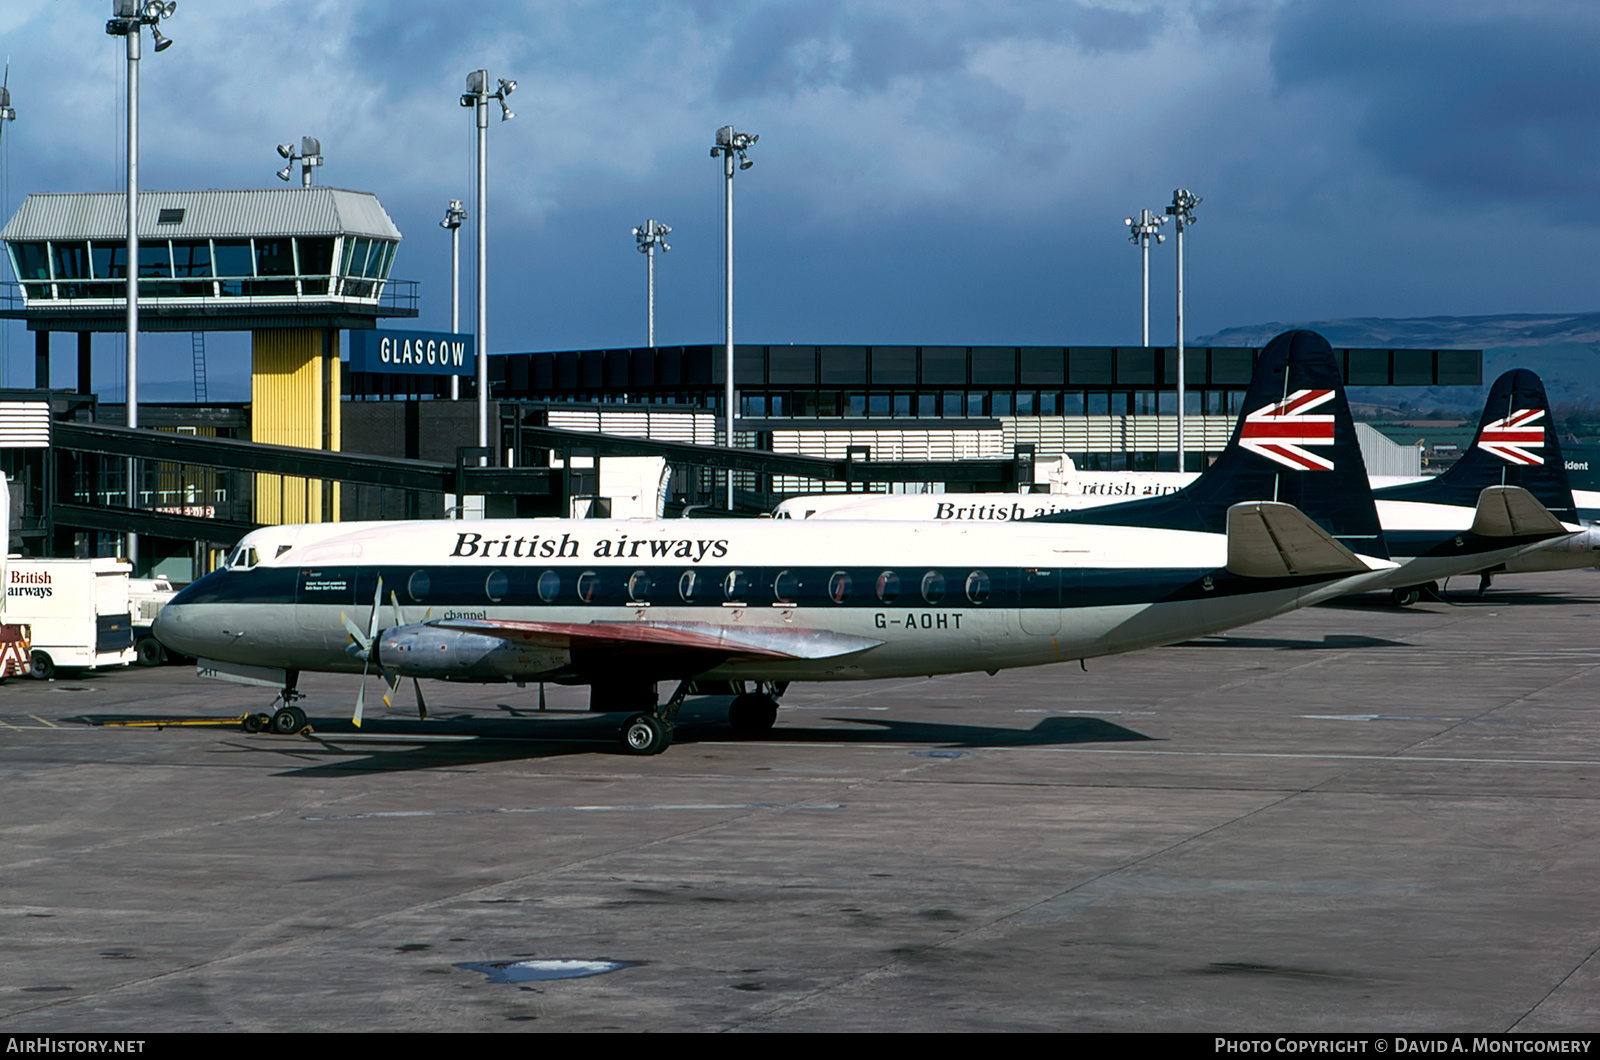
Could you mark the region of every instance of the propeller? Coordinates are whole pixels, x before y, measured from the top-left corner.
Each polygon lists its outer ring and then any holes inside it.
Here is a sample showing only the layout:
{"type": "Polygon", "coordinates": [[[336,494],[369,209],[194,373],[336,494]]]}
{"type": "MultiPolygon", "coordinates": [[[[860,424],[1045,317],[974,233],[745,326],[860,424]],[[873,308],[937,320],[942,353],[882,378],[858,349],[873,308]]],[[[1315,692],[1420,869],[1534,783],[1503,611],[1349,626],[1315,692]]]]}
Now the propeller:
{"type": "MultiPolygon", "coordinates": [[[[372,607],[370,613],[368,629],[364,631],[345,614],[341,614],[341,619],[353,642],[346,650],[351,656],[363,659],[364,664],[352,721],[358,729],[362,723],[366,677],[376,658],[379,611],[381,605],[383,584],[381,574],[378,579],[372,607]]],[[[380,665],[378,669],[381,676],[388,677],[380,665]]]]}
{"type": "MultiPolygon", "coordinates": [[[[388,690],[384,696],[385,704],[393,708],[391,696],[395,694],[399,686],[401,679],[400,674],[386,675],[385,676],[388,690]]],[[[413,677],[413,682],[419,718],[425,721],[427,717],[427,707],[417,678],[413,677]]],[[[397,594],[391,589],[391,603],[396,625],[406,625],[407,621],[399,604],[397,594]]],[[[431,615],[431,607],[427,613],[431,615]]]]}

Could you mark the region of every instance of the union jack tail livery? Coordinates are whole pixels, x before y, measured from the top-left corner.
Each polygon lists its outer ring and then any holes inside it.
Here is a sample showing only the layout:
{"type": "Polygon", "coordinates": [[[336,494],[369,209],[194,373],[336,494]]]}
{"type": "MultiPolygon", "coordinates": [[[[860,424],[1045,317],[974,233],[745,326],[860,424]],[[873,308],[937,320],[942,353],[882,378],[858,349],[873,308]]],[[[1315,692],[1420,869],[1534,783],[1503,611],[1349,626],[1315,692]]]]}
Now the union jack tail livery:
{"type": "Polygon", "coordinates": [[[1184,489],[1164,497],[1044,516],[1041,521],[1161,527],[1222,533],[1230,505],[1250,501],[1282,501],[1293,505],[1355,553],[1386,560],[1388,556],[1336,359],[1326,339],[1312,331],[1298,330],[1278,335],[1259,354],[1240,418],[1228,447],[1200,477],[1184,489]]]}
{"type": "Polygon", "coordinates": [[[1330,414],[1312,414],[1311,410],[1327,404],[1336,395],[1333,389],[1299,390],[1280,401],[1247,414],[1240,425],[1238,440],[1242,447],[1294,470],[1334,470],[1335,464],[1305,447],[1331,447],[1334,442],[1334,416],[1330,414]]]}
{"type": "Polygon", "coordinates": [[[1512,464],[1534,465],[1544,463],[1543,457],[1539,451],[1544,448],[1545,428],[1538,422],[1545,418],[1545,410],[1528,408],[1517,410],[1502,418],[1482,425],[1476,445],[1512,464]]]}
{"type": "Polygon", "coordinates": [[[1474,442],[1454,466],[1434,479],[1377,490],[1378,499],[1466,506],[1475,506],[1482,489],[1491,486],[1518,486],[1527,490],[1557,518],[1570,523],[1578,522],[1564,462],[1543,384],[1536,372],[1517,368],[1502,375],[1492,386],[1474,442]]]}

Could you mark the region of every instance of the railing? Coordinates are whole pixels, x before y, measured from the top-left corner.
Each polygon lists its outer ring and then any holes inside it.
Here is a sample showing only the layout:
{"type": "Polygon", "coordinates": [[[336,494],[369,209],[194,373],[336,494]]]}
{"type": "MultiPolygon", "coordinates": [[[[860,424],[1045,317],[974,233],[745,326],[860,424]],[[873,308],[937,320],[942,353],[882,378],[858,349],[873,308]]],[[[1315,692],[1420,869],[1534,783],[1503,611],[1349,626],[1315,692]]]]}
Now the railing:
{"type": "MultiPolygon", "coordinates": [[[[140,278],[139,304],[153,308],[199,304],[248,306],[310,301],[376,306],[414,316],[419,305],[419,281],[412,280],[316,275],[238,278],[140,278]]],[[[126,279],[98,279],[12,280],[0,281],[0,309],[13,311],[31,308],[113,308],[125,305],[126,279]]]]}

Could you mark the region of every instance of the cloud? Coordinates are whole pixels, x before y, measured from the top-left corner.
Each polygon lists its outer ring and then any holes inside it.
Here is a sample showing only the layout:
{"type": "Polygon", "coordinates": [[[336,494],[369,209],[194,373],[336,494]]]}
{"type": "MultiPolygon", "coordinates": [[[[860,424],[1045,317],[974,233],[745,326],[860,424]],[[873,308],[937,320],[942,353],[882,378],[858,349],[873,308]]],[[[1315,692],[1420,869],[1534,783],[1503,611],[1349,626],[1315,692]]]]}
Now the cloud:
{"type": "Polygon", "coordinates": [[[1389,169],[1432,188],[1486,200],[1572,200],[1589,194],[1600,178],[1600,70],[1593,58],[1600,50],[1600,11],[1593,4],[1566,2],[1446,2],[1431,0],[1400,4],[1371,0],[1302,0],[1285,11],[1272,52],[1274,74],[1284,89],[1332,88],[1360,107],[1359,144],[1389,169]]]}

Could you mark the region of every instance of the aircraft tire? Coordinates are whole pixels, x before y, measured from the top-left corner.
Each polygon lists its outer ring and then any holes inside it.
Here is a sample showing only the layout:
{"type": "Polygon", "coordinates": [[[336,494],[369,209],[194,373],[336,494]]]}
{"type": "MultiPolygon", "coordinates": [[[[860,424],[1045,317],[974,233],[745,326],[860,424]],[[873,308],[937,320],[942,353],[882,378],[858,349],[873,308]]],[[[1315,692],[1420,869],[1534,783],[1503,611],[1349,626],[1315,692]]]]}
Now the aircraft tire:
{"type": "Polygon", "coordinates": [[[776,701],[769,696],[756,693],[746,693],[735,698],[729,706],[728,723],[737,736],[758,736],[769,731],[775,723],[778,709],[776,701]]]}
{"type": "Polygon", "coordinates": [[[146,667],[163,666],[167,660],[164,646],[152,636],[140,637],[135,646],[138,665],[146,667]]]}
{"type": "Polygon", "coordinates": [[[1396,607],[1408,607],[1414,605],[1420,601],[1422,592],[1421,587],[1417,586],[1398,588],[1391,591],[1391,600],[1396,607]]]}
{"type": "Polygon", "coordinates": [[[273,732],[279,734],[294,734],[299,732],[307,726],[307,719],[305,713],[298,707],[288,706],[279,709],[271,718],[271,727],[273,732]]]}
{"type": "Polygon", "coordinates": [[[661,754],[672,741],[672,726],[656,714],[640,713],[630,717],[624,726],[621,735],[621,742],[625,751],[630,754],[643,756],[661,754]]]}

